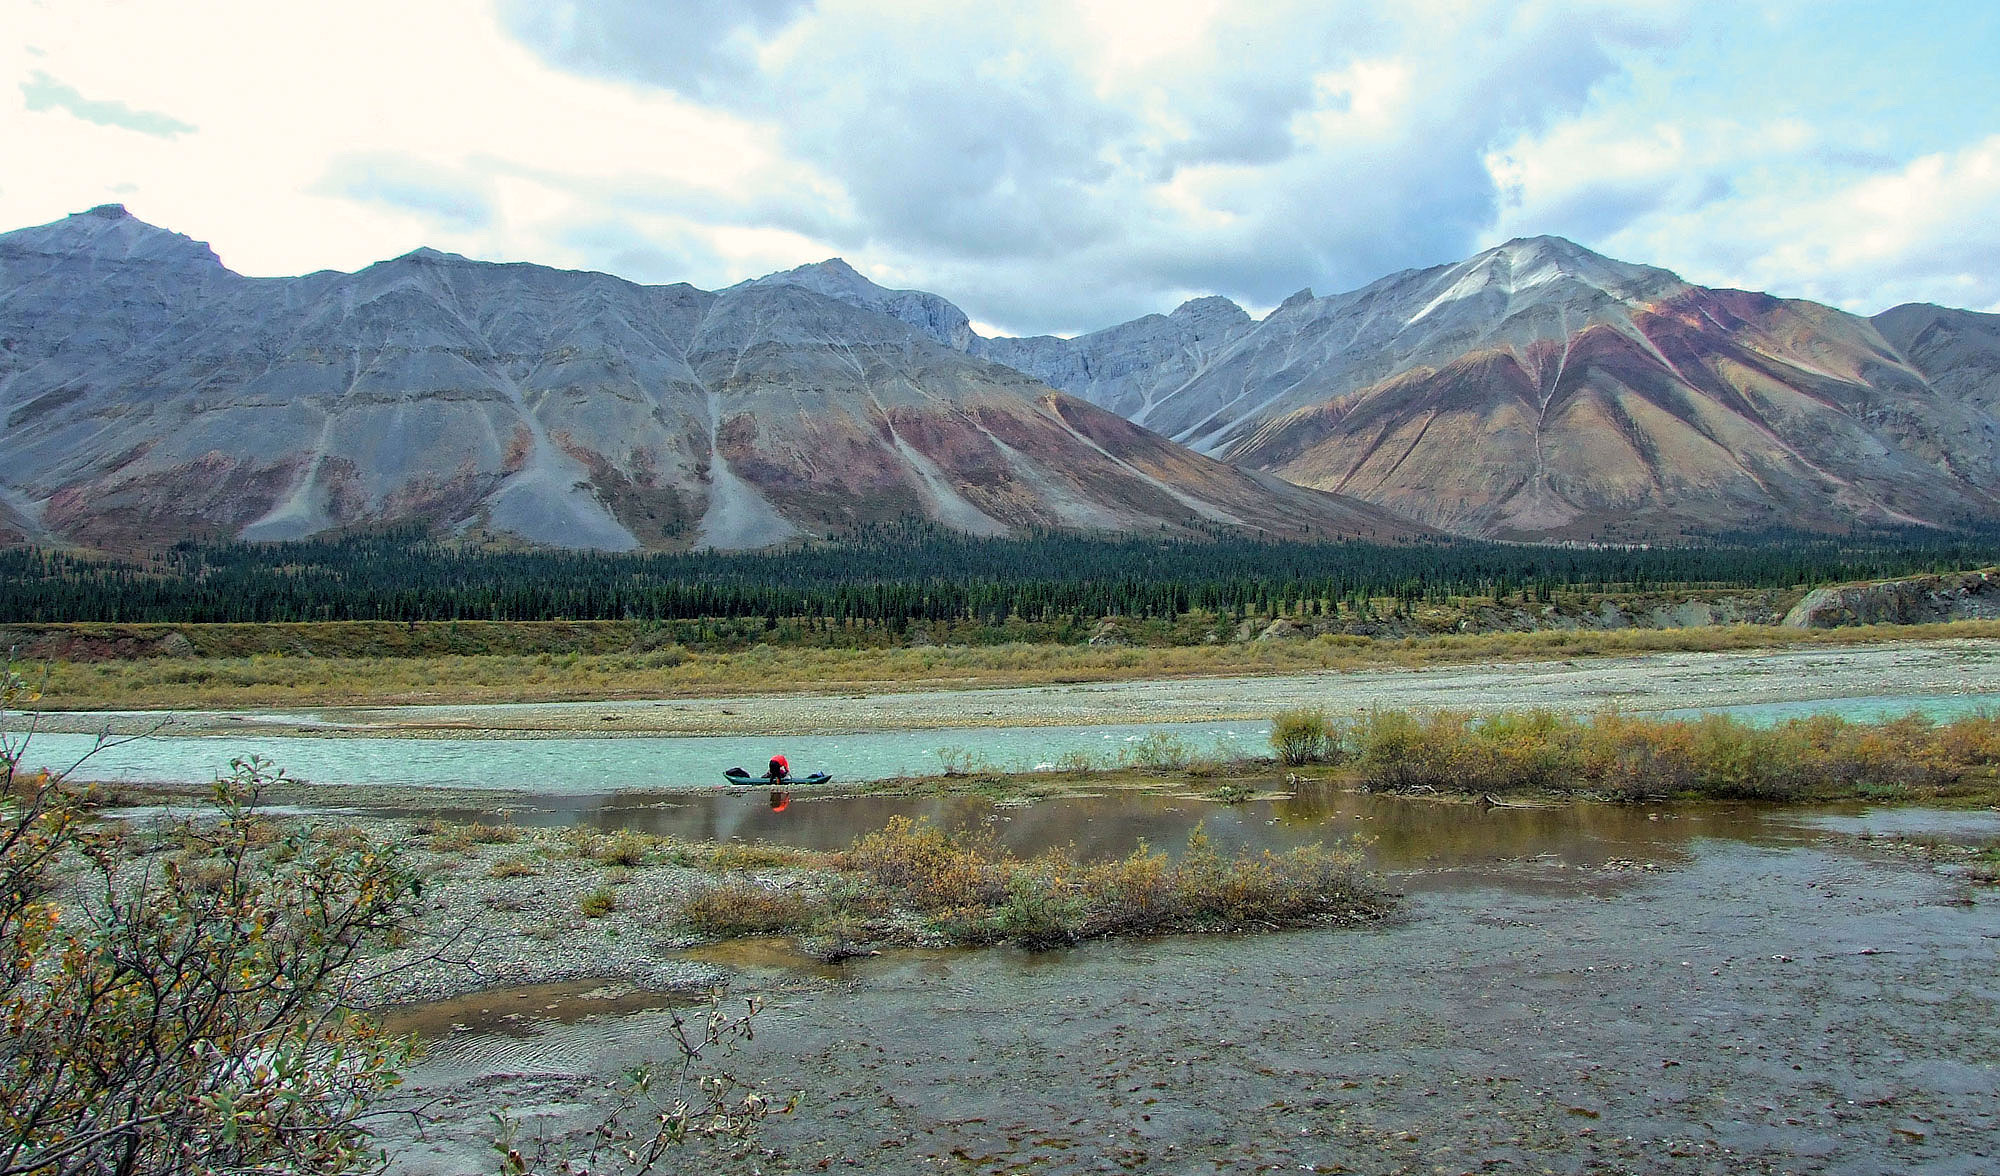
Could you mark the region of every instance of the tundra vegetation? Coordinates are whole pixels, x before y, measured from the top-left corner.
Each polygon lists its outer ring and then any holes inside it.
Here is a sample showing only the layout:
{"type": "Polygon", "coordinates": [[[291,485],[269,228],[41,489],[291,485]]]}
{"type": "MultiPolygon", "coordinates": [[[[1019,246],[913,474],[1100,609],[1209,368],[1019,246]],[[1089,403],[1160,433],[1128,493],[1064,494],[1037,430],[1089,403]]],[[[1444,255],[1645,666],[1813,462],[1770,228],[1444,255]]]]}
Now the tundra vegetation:
{"type": "Polygon", "coordinates": [[[1414,794],[1574,796],[1623,801],[1699,798],[1788,802],[1847,800],[1946,801],[1989,797],[1996,792],[1996,765],[2000,765],[2000,716],[1980,712],[1939,723],[1917,713],[1876,722],[1852,722],[1833,715],[1801,717],[1766,726],[1713,714],[1685,718],[1636,715],[1610,711],[1581,715],[1539,710],[1479,714],[1467,711],[1371,709],[1340,720],[1282,715],[1273,735],[1302,726],[1315,727],[1326,748],[1313,760],[1346,764],[1345,777],[1369,791],[1414,794]]]}

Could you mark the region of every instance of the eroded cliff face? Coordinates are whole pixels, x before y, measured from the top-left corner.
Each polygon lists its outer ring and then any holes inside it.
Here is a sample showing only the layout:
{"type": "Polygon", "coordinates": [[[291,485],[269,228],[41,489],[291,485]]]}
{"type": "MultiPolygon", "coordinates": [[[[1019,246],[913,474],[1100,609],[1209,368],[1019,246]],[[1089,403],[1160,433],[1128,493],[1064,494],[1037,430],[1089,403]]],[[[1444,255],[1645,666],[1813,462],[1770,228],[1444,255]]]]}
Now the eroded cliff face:
{"type": "Polygon", "coordinates": [[[32,538],[132,550],[196,536],[273,540],[416,519],[474,538],[604,550],[758,547],[916,516],[980,536],[1033,527],[1184,532],[1222,527],[1299,537],[1406,536],[1423,530],[1382,510],[1200,458],[1109,413],[965,352],[964,316],[935,296],[874,290],[843,264],[716,293],[518,264],[494,265],[423,249],[354,273],[251,280],[227,271],[206,247],[109,207],[0,237],[0,418],[9,458],[0,472],[0,540],[32,538]]]}
{"type": "Polygon", "coordinates": [[[1813,590],[1784,616],[1783,625],[1799,628],[1832,628],[1855,625],[1936,623],[1972,619],[2000,619],[2000,571],[1990,570],[1827,587],[1813,590]]]}

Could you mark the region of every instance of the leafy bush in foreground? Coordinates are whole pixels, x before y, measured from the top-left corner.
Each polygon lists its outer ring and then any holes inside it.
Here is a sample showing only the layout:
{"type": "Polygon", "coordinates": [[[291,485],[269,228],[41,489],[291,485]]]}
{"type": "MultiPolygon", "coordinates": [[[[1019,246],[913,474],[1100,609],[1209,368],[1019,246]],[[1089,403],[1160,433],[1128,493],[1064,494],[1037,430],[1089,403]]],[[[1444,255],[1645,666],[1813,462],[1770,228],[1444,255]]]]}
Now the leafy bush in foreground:
{"type": "MultiPolygon", "coordinates": [[[[185,824],[164,852],[136,861],[108,835],[86,831],[59,778],[17,771],[22,744],[0,735],[0,1107],[0,1174],[203,1173],[218,1171],[343,1172],[372,1161],[364,1116],[375,1097],[396,1084],[407,1044],[385,1038],[371,1021],[343,1007],[347,967],[365,948],[396,938],[409,919],[417,883],[393,850],[355,842],[317,843],[298,831],[278,831],[254,812],[257,794],[274,776],[262,762],[242,762],[216,788],[220,821],[185,824]]],[[[9,674],[4,705],[25,701],[20,681],[9,674]]]]}

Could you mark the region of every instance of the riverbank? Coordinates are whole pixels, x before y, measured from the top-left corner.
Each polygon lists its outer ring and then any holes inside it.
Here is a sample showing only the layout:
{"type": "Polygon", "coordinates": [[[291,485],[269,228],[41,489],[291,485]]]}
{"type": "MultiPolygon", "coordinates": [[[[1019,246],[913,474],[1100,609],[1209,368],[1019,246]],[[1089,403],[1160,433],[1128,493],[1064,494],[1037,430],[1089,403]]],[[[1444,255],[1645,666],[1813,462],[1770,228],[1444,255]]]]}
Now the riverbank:
{"type": "Polygon", "coordinates": [[[1047,682],[1031,686],[888,688],[563,702],[444,702],[413,706],[321,706],[303,702],[276,708],[62,712],[51,697],[39,725],[51,732],[139,734],[171,720],[176,734],[227,735],[262,731],[309,736],[496,737],[542,733],[573,735],[785,735],[986,727],[1267,719],[1282,709],[1312,707],[1344,712],[1378,706],[1486,710],[1540,707],[1579,713],[1614,707],[1638,711],[1912,694],[2000,694],[2000,630],[1982,623],[1936,627],[1951,636],[1736,650],[1658,652],[1627,656],[1567,654],[1496,664],[1308,670],[1273,668],[1268,673],[1144,678],[1102,682],[1047,682]]]}
{"type": "MultiPolygon", "coordinates": [[[[277,652],[240,656],[153,656],[108,660],[55,660],[24,665],[50,710],[296,710],[314,708],[397,710],[423,706],[504,707],[524,703],[585,704],[596,701],[709,700],[728,710],[739,699],[797,697],[806,708],[825,698],[1176,680],[1201,682],[1221,679],[1631,660],[1651,655],[1757,654],[2000,639],[2000,621],[1963,620],[1946,624],[1864,626],[1822,630],[1763,624],[1710,624],[1671,628],[1571,629],[1401,637],[1307,634],[1296,626],[1243,639],[1188,645],[1067,644],[913,645],[888,648],[791,648],[769,645],[707,653],[678,647],[537,654],[305,656],[277,652]]],[[[762,721],[755,708],[731,716],[725,731],[762,721]]]]}

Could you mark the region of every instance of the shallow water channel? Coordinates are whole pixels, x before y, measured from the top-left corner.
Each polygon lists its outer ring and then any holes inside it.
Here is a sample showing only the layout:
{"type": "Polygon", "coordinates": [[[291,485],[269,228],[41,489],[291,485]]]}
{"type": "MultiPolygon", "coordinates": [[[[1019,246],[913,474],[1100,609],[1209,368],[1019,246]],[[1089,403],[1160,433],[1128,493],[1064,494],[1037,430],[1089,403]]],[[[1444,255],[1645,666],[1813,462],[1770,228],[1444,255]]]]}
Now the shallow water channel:
{"type": "MultiPolygon", "coordinates": [[[[1888,841],[1887,834],[2000,835],[2000,812],[1611,807],[1483,808],[1312,792],[1233,807],[1153,796],[1061,801],[1020,809],[968,806],[936,815],[985,822],[1017,849],[1070,840],[1089,853],[1122,854],[1140,836],[1168,846],[1199,820],[1223,843],[1276,846],[1359,835],[1388,886],[1404,895],[1399,918],[1376,929],[1108,941],[1041,955],[1009,950],[898,953],[821,967],[767,944],[732,945],[705,955],[770,1002],[730,1070],[806,1096],[797,1115],[768,1122],[754,1157],[724,1160],[695,1149],[671,1157],[663,1171],[1133,1171],[1995,1173],[2000,1158],[2000,903],[1888,841]]],[[[610,984],[494,992],[417,1011],[401,1024],[433,1035],[432,1053],[411,1072],[413,1096],[431,1102],[431,1127],[390,1137],[399,1173],[478,1171],[495,1107],[510,1106],[531,1130],[573,1130],[605,1104],[604,1083],[636,1061],[664,1056],[668,998],[610,984]]],[[[833,839],[880,816],[877,797],[794,806],[796,840],[833,839]]]]}
{"type": "MultiPolygon", "coordinates": [[[[484,790],[587,797],[623,792],[700,789],[721,785],[723,769],[738,765],[756,774],[773,754],[784,753],[800,775],[825,770],[844,783],[938,774],[947,767],[1012,773],[1053,767],[1067,760],[1104,768],[1140,759],[1162,739],[1192,755],[1224,759],[1268,754],[1269,721],[1234,721],[975,727],[747,737],[576,735],[447,736],[369,735],[364,728],[316,730],[312,717],[253,712],[238,716],[242,729],[225,734],[178,734],[170,716],[155,734],[123,739],[95,751],[91,734],[40,732],[28,743],[26,766],[66,770],[89,752],[81,776],[111,782],[201,784],[228,773],[231,758],[260,755],[298,779],[320,784],[402,789],[484,790]]],[[[1666,715],[1727,714],[1760,724],[1826,712],[1861,722],[1916,712],[1941,720],[2000,707],[2000,694],[1975,693],[1943,695],[1886,695],[1666,711],[1666,715]]],[[[144,728],[144,716],[128,711],[102,719],[123,729],[144,728]]],[[[70,715],[73,724],[88,730],[90,716],[70,715]]]]}
{"type": "MultiPolygon", "coordinates": [[[[614,736],[434,737],[274,734],[253,718],[239,735],[178,735],[170,725],[144,738],[121,740],[90,755],[82,775],[100,781],[193,784],[227,774],[232,757],[261,755],[299,779],[330,785],[508,791],[584,795],[617,791],[703,788],[723,784],[723,770],[736,765],[757,774],[773,754],[784,753],[800,775],[825,770],[846,783],[937,774],[948,765],[981,770],[1024,771],[1053,767],[1066,754],[1097,766],[1117,766],[1154,737],[1171,737],[1192,753],[1227,758],[1268,753],[1268,721],[964,728],[766,737],[694,736],[614,736]]],[[[30,765],[65,769],[93,749],[90,735],[42,733],[30,744],[30,765]]]]}

